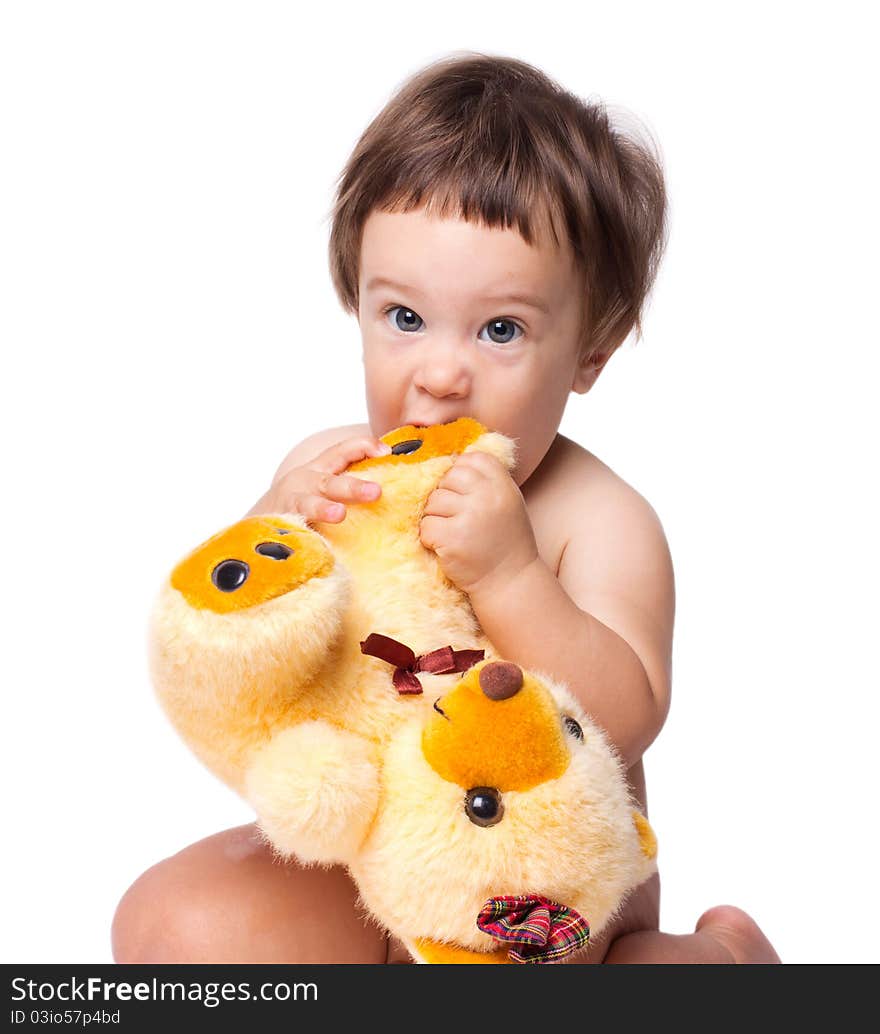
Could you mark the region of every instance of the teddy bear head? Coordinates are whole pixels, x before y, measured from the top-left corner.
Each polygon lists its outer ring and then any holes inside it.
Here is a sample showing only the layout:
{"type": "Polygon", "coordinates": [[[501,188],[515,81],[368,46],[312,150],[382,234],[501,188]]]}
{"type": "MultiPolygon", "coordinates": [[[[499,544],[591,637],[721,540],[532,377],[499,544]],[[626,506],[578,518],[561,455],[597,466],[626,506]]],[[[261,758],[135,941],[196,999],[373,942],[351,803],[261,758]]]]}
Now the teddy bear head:
{"type": "Polygon", "coordinates": [[[349,576],[325,541],[297,516],[248,517],[214,535],[186,556],[173,570],[162,586],[151,615],[149,659],[153,683],[164,710],[204,762],[235,788],[240,788],[246,746],[264,736],[267,711],[282,712],[292,686],[307,680],[325,661],[329,648],[338,637],[350,595],[349,576]]]}
{"type": "MultiPolygon", "coordinates": [[[[426,722],[404,726],[389,745],[383,767],[380,811],[353,869],[366,905],[401,936],[423,961],[510,961],[507,947],[499,946],[497,918],[511,900],[528,912],[530,906],[577,935],[566,951],[597,935],[629,892],[656,870],[656,841],[645,818],[635,809],[625,782],[623,766],[601,730],[587,717],[568,691],[546,678],[532,676],[510,662],[490,661],[475,666],[436,701],[426,722]]],[[[535,961],[552,961],[538,951],[535,961]]]]}

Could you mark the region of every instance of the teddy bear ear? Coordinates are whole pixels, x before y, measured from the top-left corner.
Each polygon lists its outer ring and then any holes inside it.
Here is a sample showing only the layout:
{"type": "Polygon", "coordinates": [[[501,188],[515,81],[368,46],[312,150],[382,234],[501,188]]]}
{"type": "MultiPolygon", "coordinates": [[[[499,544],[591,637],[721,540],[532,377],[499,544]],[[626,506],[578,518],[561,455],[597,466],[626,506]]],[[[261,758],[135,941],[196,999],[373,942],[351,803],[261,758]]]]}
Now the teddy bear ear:
{"type": "Polygon", "coordinates": [[[632,817],[639,839],[642,852],[647,859],[652,860],[657,856],[657,839],[653,830],[645,817],[638,810],[632,810],[632,817]]]}
{"type": "Polygon", "coordinates": [[[487,431],[465,448],[463,452],[484,452],[499,460],[508,470],[512,470],[515,463],[516,451],[516,444],[515,440],[497,432],[487,431]]]}

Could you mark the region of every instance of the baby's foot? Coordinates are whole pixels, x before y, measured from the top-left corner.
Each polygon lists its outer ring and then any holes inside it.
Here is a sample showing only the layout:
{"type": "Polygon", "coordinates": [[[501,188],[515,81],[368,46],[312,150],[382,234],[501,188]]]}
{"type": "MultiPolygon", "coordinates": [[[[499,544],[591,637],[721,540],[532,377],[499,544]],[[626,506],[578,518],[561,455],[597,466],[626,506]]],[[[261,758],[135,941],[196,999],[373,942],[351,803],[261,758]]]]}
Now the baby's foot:
{"type": "Polygon", "coordinates": [[[720,905],[709,909],[697,920],[696,931],[710,936],[729,953],[731,962],[741,964],[780,964],[781,960],[762,930],[749,915],[737,907],[726,905],[720,905]]]}

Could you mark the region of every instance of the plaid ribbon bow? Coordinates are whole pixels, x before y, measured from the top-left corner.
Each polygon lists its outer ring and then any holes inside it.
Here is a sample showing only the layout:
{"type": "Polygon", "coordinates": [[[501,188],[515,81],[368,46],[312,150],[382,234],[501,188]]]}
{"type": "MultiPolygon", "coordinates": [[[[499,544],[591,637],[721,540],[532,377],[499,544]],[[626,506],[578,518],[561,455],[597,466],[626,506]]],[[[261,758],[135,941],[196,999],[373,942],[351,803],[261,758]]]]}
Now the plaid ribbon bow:
{"type": "Polygon", "coordinates": [[[490,898],[480,911],[476,922],[479,929],[499,940],[517,945],[509,950],[509,958],[515,963],[552,963],[585,945],[589,942],[590,931],[588,922],[575,910],[538,895],[508,896],[490,898]]]}
{"type": "Polygon", "coordinates": [[[485,656],[485,650],[453,650],[450,645],[419,656],[411,649],[395,639],[376,633],[372,633],[359,645],[363,654],[376,657],[394,665],[393,683],[399,694],[421,694],[423,689],[417,676],[418,672],[441,674],[466,671],[485,656]]]}

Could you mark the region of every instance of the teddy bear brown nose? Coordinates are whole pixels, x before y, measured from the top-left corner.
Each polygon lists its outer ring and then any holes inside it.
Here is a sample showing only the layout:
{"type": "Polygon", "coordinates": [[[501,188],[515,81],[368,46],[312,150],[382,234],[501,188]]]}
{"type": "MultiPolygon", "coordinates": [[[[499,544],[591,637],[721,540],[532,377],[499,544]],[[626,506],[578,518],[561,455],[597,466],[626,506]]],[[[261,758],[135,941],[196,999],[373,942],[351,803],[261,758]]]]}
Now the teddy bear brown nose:
{"type": "Polygon", "coordinates": [[[503,700],[514,696],[523,687],[523,672],[517,665],[511,662],[498,661],[489,663],[479,673],[479,683],[483,692],[490,700],[503,700]]]}

